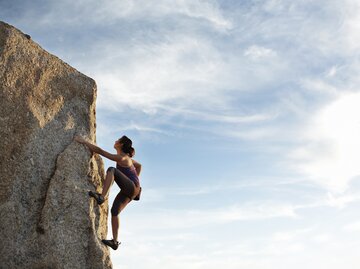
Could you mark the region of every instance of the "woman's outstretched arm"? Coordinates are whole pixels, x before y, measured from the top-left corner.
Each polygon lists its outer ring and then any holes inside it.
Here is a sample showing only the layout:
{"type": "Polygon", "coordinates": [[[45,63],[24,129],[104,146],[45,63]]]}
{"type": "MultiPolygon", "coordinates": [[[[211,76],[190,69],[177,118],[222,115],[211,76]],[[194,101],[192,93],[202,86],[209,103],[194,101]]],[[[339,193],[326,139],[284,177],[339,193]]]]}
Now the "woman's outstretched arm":
{"type": "Polygon", "coordinates": [[[123,157],[119,155],[115,154],[112,154],[89,142],[80,136],[75,136],[74,139],[76,141],[87,146],[92,153],[96,153],[101,155],[111,160],[118,162],[123,160],[123,157]]]}

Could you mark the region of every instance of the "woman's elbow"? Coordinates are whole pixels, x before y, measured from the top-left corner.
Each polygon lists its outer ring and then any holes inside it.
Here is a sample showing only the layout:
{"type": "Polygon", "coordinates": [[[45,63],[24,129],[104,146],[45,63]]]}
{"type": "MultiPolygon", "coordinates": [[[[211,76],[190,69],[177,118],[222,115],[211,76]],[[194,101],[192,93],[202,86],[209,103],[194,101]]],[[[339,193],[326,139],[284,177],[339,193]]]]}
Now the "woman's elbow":
{"type": "Polygon", "coordinates": [[[133,162],[134,167],[136,167],[137,169],[137,167],[141,168],[141,164],[137,162],[133,162]]]}
{"type": "Polygon", "coordinates": [[[141,164],[137,163],[135,164],[134,165],[135,169],[139,172],[140,172],[142,167],[141,164]]]}

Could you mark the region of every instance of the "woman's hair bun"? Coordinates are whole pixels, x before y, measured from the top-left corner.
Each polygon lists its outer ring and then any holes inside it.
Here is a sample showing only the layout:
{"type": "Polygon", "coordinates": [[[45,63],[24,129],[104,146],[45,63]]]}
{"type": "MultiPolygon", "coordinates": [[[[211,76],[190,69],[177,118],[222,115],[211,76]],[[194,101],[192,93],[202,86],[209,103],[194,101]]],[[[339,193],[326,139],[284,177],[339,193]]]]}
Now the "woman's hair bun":
{"type": "Polygon", "coordinates": [[[135,154],[135,150],[132,146],[132,141],[126,136],[122,136],[119,140],[119,142],[123,144],[122,149],[123,152],[127,154],[131,157],[133,157],[135,154]]]}
{"type": "Polygon", "coordinates": [[[135,149],[132,147],[130,147],[130,149],[129,156],[132,157],[135,155],[135,149]]]}

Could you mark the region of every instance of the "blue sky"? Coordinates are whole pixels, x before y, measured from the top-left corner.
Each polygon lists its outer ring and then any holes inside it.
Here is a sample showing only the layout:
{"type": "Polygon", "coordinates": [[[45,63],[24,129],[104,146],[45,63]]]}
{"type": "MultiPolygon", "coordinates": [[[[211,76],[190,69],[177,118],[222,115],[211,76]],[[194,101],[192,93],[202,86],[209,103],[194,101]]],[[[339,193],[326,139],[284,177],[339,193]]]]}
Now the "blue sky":
{"type": "MultiPolygon", "coordinates": [[[[46,50],[56,55],[80,71],[96,80],[98,87],[97,112],[97,143],[110,151],[115,140],[124,134],[133,139],[136,150],[136,159],[143,164],[142,182],[143,193],[141,202],[131,204],[122,214],[120,236],[123,243],[119,251],[111,252],[114,268],[179,268],[196,269],[225,267],[229,269],[338,268],[359,268],[358,250],[360,246],[360,165],[360,123],[359,60],[360,38],[360,3],[355,0],[333,1],[296,1],[274,0],[233,1],[165,0],[153,1],[133,0],[27,1],[0,1],[0,18],[27,33],[46,50]]],[[[110,200],[117,194],[117,188],[114,184],[110,200]]],[[[106,166],[114,165],[106,160],[106,166]]]]}

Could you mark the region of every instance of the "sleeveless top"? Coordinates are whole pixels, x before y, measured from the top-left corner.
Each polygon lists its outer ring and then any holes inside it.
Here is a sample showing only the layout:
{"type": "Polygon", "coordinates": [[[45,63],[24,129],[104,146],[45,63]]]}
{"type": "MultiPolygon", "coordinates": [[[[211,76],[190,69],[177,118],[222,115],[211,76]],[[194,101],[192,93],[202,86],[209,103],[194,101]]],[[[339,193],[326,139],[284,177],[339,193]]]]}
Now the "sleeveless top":
{"type": "Polygon", "coordinates": [[[134,166],[135,165],[133,165],[129,167],[124,167],[117,164],[117,169],[119,170],[127,176],[130,180],[134,182],[136,186],[140,186],[140,185],[139,176],[138,178],[137,172],[134,166]]]}

